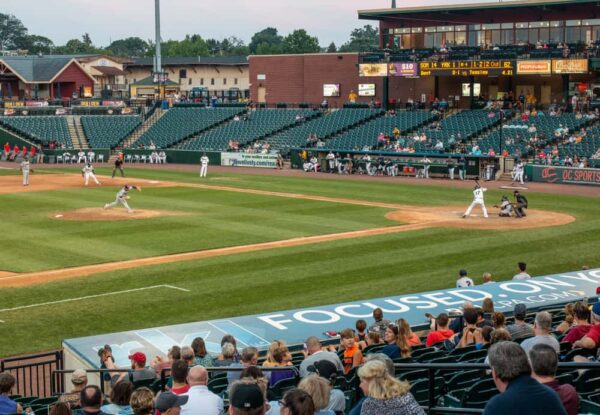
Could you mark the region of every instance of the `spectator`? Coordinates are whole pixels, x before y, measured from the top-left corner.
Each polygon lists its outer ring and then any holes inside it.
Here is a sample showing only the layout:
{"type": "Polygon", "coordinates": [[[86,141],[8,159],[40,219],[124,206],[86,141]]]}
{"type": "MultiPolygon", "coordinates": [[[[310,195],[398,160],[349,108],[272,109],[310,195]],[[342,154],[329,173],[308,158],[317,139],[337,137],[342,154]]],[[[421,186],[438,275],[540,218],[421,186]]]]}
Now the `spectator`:
{"type": "Polygon", "coordinates": [[[188,346],[184,346],[181,350],[181,356],[182,360],[186,361],[189,367],[194,366],[196,365],[194,349],[192,347],[188,346]]]}
{"type": "Polygon", "coordinates": [[[95,385],[88,385],[81,391],[79,400],[81,408],[79,412],[80,415],[106,415],[101,411],[101,407],[103,399],[102,393],[99,387],[95,385]]]}
{"type": "Polygon", "coordinates": [[[526,353],[517,343],[502,341],[491,346],[488,354],[490,365],[492,369],[492,377],[500,394],[495,396],[486,404],[483,415],[504,415],[508,413],[512,415],[567,415],[556,393],[549,388],[540,384],[530,376],[531,370],[526,353]]]}
{"type": "Polygon", "coordinates": [[[157,374],[157,376],[160,376],[163,369],[167,369],[171,368],[173,361],[181,359],[181,349],[178,345],[173,345],[168,351],[166,359],[164,359],[160,356],[155,356],[150,366],[153,367],[157,374]]]}
{"type": "Polygon", "coordinates": [[[155,404],[155,409],[159,411],[160,415],[179,415],[181,411],[181,406],[186,404],[189,398],[187,395],[183,395],[179,396],[173,393],[169,392],[162,392],[157,396],[155,404]]]}
{"type": "MultiPolygon", "coordinates": [[[[225,343],[231,343],[234,347],[235,350],[233,360],[237,362],[241,361],[240,360],[240,355],[237,349],[237,344],[235,339],[232,335],[226,334],[221,340],[221,346],[222,348],[225,343]]],[[[218,359],[222,359],[222,356],[219,356],[218,359]]]]}
{"type": "Polygon", "coordinates": [[[590,311],[586,303],[579,301],[575,303],[573,313],[574,311],[574,322],[573,326],[569,329],[566,335],[562,340],[564,342],[573,343],[578,340],[579,340],[587,334],[592,326],[591,326],[589,322],[590,316],[590,311]]]}
{"type": "Polygon", "coordinates": [[[383,312],[381,308],[377,308],[373,310],[373,318],[375,321],[368,329],[369,332],[374,331],[379,334],[380,338],[383,338],[385,333],[386,328],[390,325],[390,321],[383,318],[383,312]]]}
{"type": "Polygon", "coordinates": [[[463,330],[462,335],[457,347],[464,347],[468,345],[473,345],[477,343],[481,343],[481,328],[477,327],[478,314],[477,310],[473,308],[465,309],[463,316],[466,324],[466,326],[463,330]]]}
{"type": "Polygon", "coordinates": [[[594,349],[600,347],[600,302],[596,302],[593,306],[591,312],[592,325],[585,336],[578,340],[573,343],[573,347],[580,347],[588,349],[594,349]]]}
{"type": "MultiPolygon", "coordinates": [[[[465,324],[464,323],[464,315],[459,315],[458,317],[451,319],[449,326],[450,329],[455,333],[462,333],[465,324]]],[[[462,313],[464,314],[465,311],[470,308],[474,308],[473,304],[469,301],[465,301],[463,304],[462,309],[462,313]]]]}
{"type": "Polygon", "coordinates": [[[344,412],[346,400],[344,394],[341,390],[333,388],[336,381],[338,372],[334,364],[327,360],[322,360],[314,363],[309,369],[309,371],[313,372],[328,382],[331,388],[328,399],[328,403],[325,409],[337,412],[344,412]]]}
{"type": "MultiPolygon", "coordinates": [[[[365,362],[374,361],[379,361],[384,363],[386,367],[387,374],[393,377],[395,376],[395,371],[394,362],[387,356],[381,353],[374,353],[368,354],[365,358],[365,362]]],[[[355,405],[349,413],[349,415],[360,415],[364,401],[366,398],[364,395],[355,405]]]]}
{"type": "Polygon", "coordinates": [[[400,413],[410,415],[423,415],[425,414],[410,392],[410,386],[407,382],[401,381],[390,375],[387,371],[385,363],[376,360],[367,362],[357,371],[361,381],[359,386],[367,397],[362,404],[361,415],[375,415],[400,413]]]}
{"type": "MultiPolygon", "coordinates": [[[[152,379],[156,379],[156,373],[153,369],[145,367],[146,357],[144,353],[140,352],[136,352],[135,354],[129,355],[132,371],[129,372],[130,378],[134,383],[138,381],[152,379]]],[[[120,375],[114,375],[111,381],[112,386],[129,374],[124,372],[120,375]]],[[[107,368],[112,368],[108,366],[110,361],[110,366],[115,366],[110,359],[107,363],[107,368]]]]}
{"type": "Polygon", "coordinates": [[[131,396],[130,404],[134,415],[154,415],[154,394],[149,388],[145,387],[140,387],[133,392],[131,396]]]}
{"type": "Polygon", "coordinates": [[[173,361],[171,369],[171,375],[173,383],[170,391],[177,395],[185,394],[189,391],[190,387],[186,382],[186,379],[188,375],[189,367],[186,361],[180,359],[173,361]]]}
{"type": "Polygon", "coordinates": [[[52,406],[52,408],[49,413],[49,415],[71,415],[72,413],[69,404],[64,402],[58,402],[52,406]]]}
{"type": "Polygon", "coordinates": [[[565,319],[556,327],[555,331],[562,333],[565,333],[573,326],[574,322],[574,303],[567,303],[564,309],[565,319]]]}
{"type": "MultiPolygon", "coordinates": [[[[242,349],[241,359],[241,363],[234,362],[228,367],[233,368],[242,368],[252,366],[256,366],[258,359],[258,352],[257,348],[250,346],[242,349]]],[[[240,378],[240,371],[228,371],[227,374],[228,383],[230,384],[234,381],[240,378]]]]}
{"type": "Polygon", "coordinates": [[[322,350],[320,342],[317,337],[311,336],[306,340],[307,356],[300,365],[299,372],[301,378],[308,375],[308,366],[313,365],[316,361],[323,360],[327,360],[331,362],[335,365],[337,370],[343,370],[342,362],[336,353],[322,350]]]}
{"type": "Polygon", "coordinates": [[[492,321],[494,329],[506,329],[505,321],[505,317],[503,313],[499,312],[494,312],[492,316],[492,321]]]}
{"type": "Polygon", "coordinates": [[[0,415],[6,415],[16,413],[21,414],[23,410],[22,406],[13,400],[9,398],[16,381],[14,377],[8,372],[3,372],[5,373],[0,373],[0,415]]]}
{"type": "MultiPolygon", "coordinates": [[[[385,346],[379,351],[392,359],[394,359],[401,357],[401,352],[400,348],[398,344],[398,327],[394,325],[390,325],[386,330],[384,336],[384,340],[385,346]]],[[[408,349],[408,353],[410,356],[410,349],[408,349]]]]}
{"type": "Polygon", "coordinates": [[[77,369],[72,373],[71,378],[71,382],[73,386],[71,392],[60,395],[59,402],[67,403],[71,406],[77,406],[80,396],[81,390],[86,387],[88,382],[87,373],[81,369],[77,369]]]}
{"type": "Polygon", "coordinates": [[[280,411],[281,415],[313,415],[315,412],[315,406],[311,396],[305,391],[297,387],[286,392],[280,402],[281,407],[280,411]]]}
{"type": "Polygon", "coordinates": [[[546,344],[552,347],[558,353],[560,349],[560,345],[554,336],[551,335],[552,316],[547,312],[543,311],[536,314],[535,320],[533,328],[536,337],[534,337],[527,339],[521,343],[521,347],[528,353],[532,347],[537,344],[546,344]]]}
{"type": "Polygon", "coordinates": [[[537,344],[531,348],[528,354],[532,369],[532,377],[540,383],[549,387],[557,393],[568,415],[577,415],[579,412],[579,398],[575,389],[571,384],[561,384],[555,379],[558,366],[558,355],[552,347],[544,344],[537,344]]]}
{"type": "Polygon", "coordinates": [[[366,342],[366,336],[367,322],[362,319],[358,319],[355,324],[356,332],[356,340],[363,349],[367,345],[363,344],[366,342]]]}
{"type": "Polygon", "coordinates": [[[291,370],[283,371],[274,371],[270,373],[269,385],[271,386],[281,380],[295,377],[296,373],[293,369],[292,358],[287,346],[283,340],[282,340],[272,342],[269,348],[265,362],[263,363],[263,367],[287,367],[291,370]]]}
{"type": "Polygon", "coordinates": [[[127,380],[122,380],[113,387],[110,393],[110,404],[104,405],[100,408],[103,413],[114,415],[129,415],[133,413],[130,404],[131,397],[134,389],[133,384],[127,380]]]}
{"type": "Polygon", "coordinates": [[[226,366],[230,366],[232,363],[236,362],[235,358],[236,348],[232,343],[227,342],[222,345],[222,349],[221,354],[217,360],[214,360],[213,365],[216,367],[226,366]]]}
{"type": "Polygon", "coordinates": [[[206,367],[213,367],[213,359],[207,351],[204,339],[200,337],[196,337],[192,342],[191,347],[194,352],[194,361],[196,365],[200,365],[206,367]]]}
{"type": "Polygon", "coordinates": [[[437,318],[432,320],[432,330],[428,335],[426,341],[426,347],[429,347],[435,344],[442,342],[447,339],[451,339],[455,333],[448,328],[449,320],[449,316],[445,313],[440,313],[437,318]]]}
{"type": "Polygon", "coordinates": [[[463,269],[462,268],[459,272],[457,281],[456,282],[456,288],[463,288],[470,287],[475,285],[472,279],[467,276],[467,271],[463,269]]]}
{"type": "MultiPolygon", "coordinates": [[[[264,393],[261,388],[257,383],[251,383],[240,381],[236,381],[231,385],[230,392],[230,400],[229,415],[261,415],[265,414],[267,408],[265,402],[265,398],[264,393]]],[[[200,412],[203,414],[206,412],[200,412]]]]}
{"type": "Polygon", "coordinates": [[[530,324],[526,323],[525,320],[527,312],[526,304],[516,304],[514,308],[513,314],[515,322],[507,326],[507,329],[513,339],[517,339],[534,335],[533,328],[530,324]]]}
{"type": "Polygon", "coordinates": [[[365,338],[366,347],[367,346],[382,344],[382,342],[377,332],[368,332],[365,338]]]}
{"type": "Polygon", "coordinates": [[[531,277],[526,271],[526,263],[522,262],[519,262],[518,265],[519,273],[513,276],[513,280],[523,280],[531,278],[531,277]]]}
{"type": "Polygon", "coordinates": [[[187,396],[189,397],[188,401],[181,409],[181,415],[195,415],[201,413],[204,415],[219,415],[223,413],[223,399],[209,391],[207,386],[208,380],[208,374],[205,368],[201,366],[194,366],[189,371],[187,381],[190,386],[187,396]]]}
{"type": "Polygon", "coordinates": [[[415,346],[421,344],[421,339],[412,331],[409,322],[402,318],[397,320],[397,323],[399,331],[399,338],[403,337],[409,347],[415,346]]]}
{"type": "Polygon", "coordinates": [[[493,315],[494,311],[494,304],[492,298],[488,297],[487,297],[483,300],[481,308],[483,312],[486,319],[488,319],[493,315]]]}
{"type": "Polygon", "coordinates": [[[335,415],[334,411],[326,409],[328,407],[331,389],[330,383],[318,375],[309,375],[301,380],[298,386],[298,388],[307,392],[312,398],[315,409],[314,415],[335,415]]]}
{"type": "Polygon", "coordinates": [[[492,274],[488,272],[485,272],[483,275],[483,285],[496,283],[493,280],[492,274]]]}
{"type": "Polygon", "coordinates": [[[477,315],[477,320],[476,325],[478,328],[491,327],[493,326],[491,319],[493,312],[493,303],[490,298],[486,298],[483,302],[483,306],[488,310],[492,309],[492,313],[486,313],[483,308],[478,308],[480,307],[475,308],[477,315]],[[485,300],[489,300],[487,306],[485,300]],[[491,303],[491,307],[490,304],[488,304],[491,303]]]}
{"type": "Polygon", "coordinates": [[[354,337],[354,333],[352,329],[348,328],[341,331],[340,336],[340,345],[343,349],[343,365],[344,373],[347,374],[351,371],[350,370],[359,366],[363,363],[363,356],[356,343],[354,337]]]}

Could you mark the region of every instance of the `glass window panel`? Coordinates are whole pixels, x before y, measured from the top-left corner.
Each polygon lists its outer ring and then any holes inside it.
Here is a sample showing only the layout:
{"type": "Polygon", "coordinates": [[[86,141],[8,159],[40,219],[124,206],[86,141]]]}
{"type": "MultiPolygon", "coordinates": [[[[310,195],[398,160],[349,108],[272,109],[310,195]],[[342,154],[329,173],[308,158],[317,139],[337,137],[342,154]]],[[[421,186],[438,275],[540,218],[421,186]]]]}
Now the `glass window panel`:
{"type": "Polygon", "coordinates": [[[466,32],[455,32],[455,44],[458,45],[466,45],[467,41],[466,34],[466,32]]]}
{"type": "Polygon", "coordinates": [[[600,40],[600,26],[594,26],[592,32],[592,41],[599,40],[600,40]]]}
{"type": "Polygon", "coordinates": [[[529,29],[529,42],[531,43],[535,43],[539,41],[539,38],[538,29],[529,29]]]}
{"type": "Polygon", "coordinates": [[[468,45],[471,46],[478,46],[477,40],[478,38],[478,31],[472,31],[468,32],[468,45]]]}
{"type": "Polygon", "coordinates": [[[548,42],[549,40],[549,35],[550,29],[548,28],[542,28],[540,29],[539,30],[539,40],[543,42],[548,42]]]}
{"type": "Polygon", "coordinates": [[[553,27],[562,27],[563,25],[563,21],[551,21],[550,24],[553,27]]]}
{"type": "Polygon", "coordinates": [[[528,29],[517,29],[515,32],[516,39],[516,43],[528,43],[529,39],[528,38],[528,29]]]}
{"type": "Polygon", "coordinates": [[[445,32],[454,31],[454,27],[452,26],[438,26],[437,29],[438,32],[445,32]]]}
{"type": "Polygon", "coordinates": [[[501,26],[502,29],[512,29],[514,26],[514,24],[512,23],[502,23],[501,26]]]}
{"type": "Polygon", "coordinates": [[[514,42],[514,33],[512,29],[508,30],[503,30],[502,33],[502,43],[508,45],[513,44],[514,42]]]}
{"type": "Polygon", "coordinates": [[[539,28],[541,26],[541,22],[529,22],[529,28],[539,28]]]}
{"type": "Polygon", "coordinates": [[[424,36],[424,46],[427,48],[433,48],[434,46],[434,38],[435,34],[433,33],[426,33],[424,36]]]}
{"type": "Polygon", "coordinates": [[[455,26],[455,31],[466,31],[466,25],[457,25],[459,26],[455,26]]]}
{"type": "Polygon", "coordinates": [[[600,25],[600,19],[587,19],[583,21],[583,25],[586,26],[600,25]]]}
{"type": "Polygon", "coordinates": [[[519,29],[528,28],[529,26],[530,25],[526,22],[518,22],[520,23],[515,23],[515,28],[519,29]]]}
{"type": "Polygon", "coordinates": [[[454,45],[455,43],[455,36],[454,32],[447,32],[442,35],[445,35],[445,41],[446,45],[454,45]]]}
{"type": "Polygon", "coordinates": [[[420,33],[422,32],[422,28],[420,27],[413,27],[411,30],[412,33],[420,33]]]}
{"type": "Polygon", "coordinates": [[[471,30],[480,30],[480,25],[470,25],[469,28],[471,30]]]}
{"type": "Polygon", "coordinates": [[[500,24],[484,24],[486,25],[482,25],[482,29],[484,30],[499,29],[500,29],[500,24]]]}
{"type": "Polygon", "coordinates": [[[499,45],[501,42],[501,31],[499,30],[493,30],[492,33],[491,44],[494,45],[499,45]]]}
{"type": "Polygon", "coordinates": [[[562,26],[557,28],[551,28],[550,31],[550,37],[549,41],[550,43],[554,43],[563,42],[563,30],[562,26]]]}
{"type": "Polygon", "coordinates": [[[566,22],[566,26],[579,26],[581,25],[581,21],[579,20],[567,20],[566,22]]]}
{"type": "Polygon", "coordinates": [[[579,27],[567,27],[566,30],[566,39],[565,39],[567,43],[575,43],[580,41],[581,39],[581,28],[579,27]]]}
{"type": "Polygon", "coordinates": [[[425,32],[428,33],[432,33],[436,32],[436,27],[425,27],[425,32]]]}

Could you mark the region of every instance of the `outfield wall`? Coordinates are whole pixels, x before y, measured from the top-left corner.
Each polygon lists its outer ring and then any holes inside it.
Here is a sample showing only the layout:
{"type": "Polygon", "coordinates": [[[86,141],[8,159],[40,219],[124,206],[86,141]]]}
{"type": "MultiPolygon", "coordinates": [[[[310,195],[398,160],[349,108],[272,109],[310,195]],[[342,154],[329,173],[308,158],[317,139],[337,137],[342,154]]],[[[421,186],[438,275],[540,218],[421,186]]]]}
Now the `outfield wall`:
{"type": "Polygon", "coordinates": [[[333,330],[338,331],[348,327],[354,328],[356,319],[372,320],[372,310],[378,307],[382,307],[386,319],[393,320],[404,317],[413,327],[427,324],[426,312],[436,315],[442,312],[454,312],[467,300],[479,306],[486,297],[494,299],[495,310],[511,314],[515,304],[524,303],[530,309],[551,306],[596,296],[596,289],[600,284],[600,269],[586,270],[538,277],[523,281],[507,281],[461,289],[448,289],[337,304],[266,313],[248,316],[226,317],[222,319],[143,329],[63,340],[66,370],[81,367],[82,362],[86,368],[99,368],[97,349],[107,344],[111,345],[116,363],[120,366],[127,367],[131,364],[127,356],[136,351],[143,351],[149,359],[157,355],[164,356],[172,345],[189,345],[195,337],[202,337],[206,343],[207,350],[215,355],[221,352],[220,341],[224,334],[233,334],[240,349],[246,346],[254,346],[262,350],[267,349],[272,340],[283,339],[290,345],[302,344],[308,336],[315,335],[324,340],[331,339],[325,332],[333,330]]]}
{"type": "Polygon", "coordinates": [[[534,182],[540,182],[566,184],[578,184],[585,185],[600,186],[600,169],[584,168],[559,167],[554,166],[527,165],[525,171],[530,180],[534,182]]]}

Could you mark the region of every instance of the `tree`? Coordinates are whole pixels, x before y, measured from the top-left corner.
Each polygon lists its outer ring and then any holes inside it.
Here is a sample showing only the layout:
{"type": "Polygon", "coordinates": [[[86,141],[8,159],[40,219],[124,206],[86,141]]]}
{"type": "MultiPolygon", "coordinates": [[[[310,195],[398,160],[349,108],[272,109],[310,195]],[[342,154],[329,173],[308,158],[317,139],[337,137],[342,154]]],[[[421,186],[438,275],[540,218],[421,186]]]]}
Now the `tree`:
{"type": "Polygon", "coordinates": [[[111,52],[104,49],[96,48],[92,45],[87,45],[84,41],[77,39],[71,39],[63,46],[56,47],[53,52],[57,54],[110,54],[111,52]]]}
{"type": "Polygon", "coordinates": [[[145,55],[149,50],[149,44],[145,41],[138,37],[129,37],[129,38],[117,40],[112,42],[106,49],[112,52],[112,54],[120,56],[133,57],[140,57],[145,55]]]}
{"type": "Polygon", "coordinates": [[[366,25],[362,28],[354,29],[351,33],[349,42],[342,45],[339,49],[340,52],[359,52],[372,50],[379,48],[379,37],[378,30],[370,25],[366,25]]]}
{"type": "Polygon", "coordinates": [[[270,27],[254,34],[248,47],[251,54],[275,54],[282,53],[283,47],[283,37],[279,35],[277,29],[270,27]]]}
{"type": "Polygon", "coordinates": [[[331,42],[331,43],[328,47],[326,51],[328,53],[335,53],[337,52],[337,48],[334,42],[331,42]]]}
{"type": "Polygon", "coordinates": [[[9,15],[0,13],[0,50],[9,50],[17,48],[16,41],[24,38],[28,35],[28,31],[20,20],[13,15],[9,15]]]}
{"type": "Polygon", "coordinates": [[[92,47],[92,41],[90,36],[88,33],[84,33],[86,34],[82,35],[82,40],[84,44],[88,47],[92,47]]]}
{"type": "Polygon", "coordinates": [[[16,39],[15,44],[16,48],[21,49],[27,50],[29,54],[49,54],[53,52],[54,46],[53,41],[43,36],[35,35],[26,35],[26,36],[16,39]]]}
{"type": "Polygon", "coordinates": [[[320,52],[320,48],[318,38],[310,36],[304,29],[297,29],[285,37],[283,44],[283,52],[292,54],[313,53],[320,52]]]}
{"type": "Polygon", "coordinates": [[[166,57],[181,56],[209,56],[209,49],[206,42],[202,38],[200,35],[195,34],[193,35],[186,35],[185,39],[181,41],[171,40],[165,42],[161,42],[161,49],[162,55],[166,57]]]}

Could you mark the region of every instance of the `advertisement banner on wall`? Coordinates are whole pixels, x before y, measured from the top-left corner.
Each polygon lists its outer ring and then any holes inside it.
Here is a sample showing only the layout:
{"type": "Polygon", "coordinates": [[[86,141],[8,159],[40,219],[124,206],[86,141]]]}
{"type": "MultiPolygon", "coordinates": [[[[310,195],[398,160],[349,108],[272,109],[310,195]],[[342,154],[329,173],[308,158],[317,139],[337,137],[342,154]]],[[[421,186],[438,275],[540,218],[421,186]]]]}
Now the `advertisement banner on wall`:
{"type": "Polygon", "coordinates": [[[221,154],[221,165],[224,166],[250,167],[269,168],[276,168],[277,155],[273,154],[264,154],[242,153],[230,153],[226,152],[221,154]]]}
{"type": "Polygon", "coordinates": [[[517,74],[522,75],[530,74],[545,75],[550,75],[552,67],[550,60],[529,60],[525,61],[517,61],[517,74]]]}
{"type": "Polygon", "coordinates": [[[552,72],[556,74],[567,74],[588,73],[588,59],[568,59],[566,60],[552,60],[552,72]]]}
{"type": "Polygon", "coordinates": [[[414,77],[418,76],[418,64],[415,62],[402,62],[398,63],[389,63],[389,76],[410,77],[414,77]]]}
{"type": "Polygon", "coordinates": [[[388,66],[385,62],[380,64],[359,64],[359,77],[382,77],[388,75],[388,66]]]}
{"type": "Polygon", "coordinates": [[[600,169],[559,167],[551,166],[527,166],[527,173],[531,180],[535,182],[541,182],[565,184],[579,184],[600,186],[600,169]]]}
{"type": "Polygon", "coordinates": [[[358,95],[361,96],[365,96],[372,97],[376,95],[376,85],[374,84],[359,84],[358,87],[358,95]]]}

